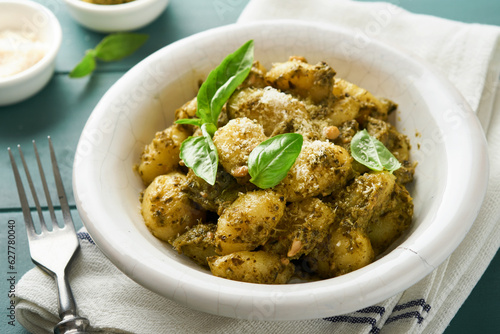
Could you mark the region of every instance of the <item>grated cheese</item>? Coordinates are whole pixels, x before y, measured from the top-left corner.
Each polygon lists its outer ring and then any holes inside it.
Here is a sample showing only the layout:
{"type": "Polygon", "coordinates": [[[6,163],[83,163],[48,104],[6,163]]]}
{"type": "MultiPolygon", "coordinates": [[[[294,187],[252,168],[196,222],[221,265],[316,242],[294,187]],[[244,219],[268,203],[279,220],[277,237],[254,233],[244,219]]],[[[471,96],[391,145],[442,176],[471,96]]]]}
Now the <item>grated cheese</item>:
{"type": "Polygon", "coordinates": [[[276,89],[270,86],[268,86],[263,89],[263,94],[259,101],[262,103],[272,105],[273,107],[278,108],[286,109],[291,102],[296,103],[300,101],[288,94],[283,93],[276,89]]]}
{"type": "Polygon", "coordinates": [[[46,46],[41,42],[36,39],[34,35],[12,30],[4,30],[0,32],[0,78],[6,78],[14,75],[26,70],[34,65],[43,58],[46,53],[46,46]]]}

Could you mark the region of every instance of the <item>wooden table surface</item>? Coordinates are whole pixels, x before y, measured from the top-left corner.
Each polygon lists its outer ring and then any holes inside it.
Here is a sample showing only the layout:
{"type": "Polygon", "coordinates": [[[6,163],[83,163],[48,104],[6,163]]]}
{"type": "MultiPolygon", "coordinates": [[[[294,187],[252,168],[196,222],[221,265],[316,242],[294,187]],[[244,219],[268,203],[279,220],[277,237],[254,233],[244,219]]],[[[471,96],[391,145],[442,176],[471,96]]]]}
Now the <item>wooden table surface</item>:
{"type": "MultiPolygon", "coordinates": [[[[27,333],[17,322],[15,327],[7,326],[8,298],[7,227],[9,221],[15,221],[16,249],[15,277],[17,281],[34,266],[30,259],[22,215],[6,148],[20,144],[27,155],[32,155],[31,141],[36,140],[40,151],[47,152],[47,135],[52,136],[77,229],[81,227],[71,190],[71,176],[74,153],[83,127],[94,107],[106,91],[128,70],[142,59],[159,49],[173,42],[201,31],[235,22],[249,0],[172,0],[164,13],[153,23],[138,31],[150,35],[149,40],[140,50],[130,57],[115,63],[99,63],[97,71],[90,77],[82,79],[69,79],[68,73],[80,59],[86,50],[94,47],[105,36],[80,27],[70,16],[61,0],[34,0],[50,8],[60,21],[63,32],[63,42],[57,58],[55,75],[42,91],[28,100],[18,104],[0,108],[0,148],[5,149],[0,162],[0,268],[0,333],[27,333]]],[[[453,320],[445,333],[492,333],[498,326],[496,322],[500,296],[500,257],[497,255],[480,281],[453,320]]],[[[500,25],[500,1],[496,0],[417,0],[391,0],[390,2],[416,13],[428,14],[465,22],[500,25]]]]}

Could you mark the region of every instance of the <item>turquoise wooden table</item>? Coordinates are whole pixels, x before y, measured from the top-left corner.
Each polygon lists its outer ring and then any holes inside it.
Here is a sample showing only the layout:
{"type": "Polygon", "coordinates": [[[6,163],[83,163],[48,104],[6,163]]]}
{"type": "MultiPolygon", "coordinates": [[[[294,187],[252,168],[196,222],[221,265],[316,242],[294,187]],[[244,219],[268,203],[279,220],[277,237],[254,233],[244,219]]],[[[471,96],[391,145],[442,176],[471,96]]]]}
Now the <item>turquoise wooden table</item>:
{"type": "MultiPolygon", "coordinates": [[[[16,105],[0,108],[0,148],[5,149],[0,161],[0,263],[0,333],[28,333],[16,322],[16,326],[8,326],[10,275],[17,281],[34,266],[30,260],[22,215],[6,148],[21,144],[27,156],[32,154],[31,140],[36,140],[40,151],[47,152],[47,135],[52,136],[77,229],[81,227],[71,191],[71,174],[74,154],[79,137],[86,121],[94,107],[109,87],[129,69],[148,55],[170,43],[201,31],[235,22],[249,0],[171,0],[167,10],[154,22],[139,31],[150,35],[148,42],[132,56],[116,63],[99,64],[98,70],[90,77],[82,79],[70,79],[67,74],[80,59],[86,50],[92,48],[102,39],[103,35],[84,29],[70,18],[64,5],[59,0],[37,0],[53,11],[60,21],[63,31],[63,43],[57,59],[55,75],[46,87],[34,97],[16,105]],[[8,225],[15,226],[16,250],[15,275],[9,274],[7,250],[8,225]]],[[[496,327],[500,296],[500,257],[497,255],[480,281],[453,320],[445,333],[492,333],[496,327]]],[[[413,12],[434,15],[460,21],[500,25],[500,0],[418,0],[392,0],[388,1],[413,12]]]]}

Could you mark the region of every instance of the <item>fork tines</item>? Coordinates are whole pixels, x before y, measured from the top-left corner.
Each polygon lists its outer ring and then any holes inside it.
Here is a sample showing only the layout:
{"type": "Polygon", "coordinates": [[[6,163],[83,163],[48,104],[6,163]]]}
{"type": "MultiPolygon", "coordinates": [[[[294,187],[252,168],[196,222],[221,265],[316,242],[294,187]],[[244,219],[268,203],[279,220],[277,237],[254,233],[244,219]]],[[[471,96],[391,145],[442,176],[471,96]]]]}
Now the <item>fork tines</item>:
{"type": "MultiPolygon", "coordinates": [[[[74,228],[71,220],[69,207],[65,193],[59,169],[57,163],[51,139],[48,136],[52,167],[58,195],[64,220],[64,226],[69,226],[74,228]]],[[[8,149],[10,158],[18,192],[25,221],[27,225],[27,231],[33,233],[35,229],[31,215],[31,210],[29,204],[19,171],[10,147],[8,149]]],[[[42,208],[36,192],[33,180],[30,173],[20,145],[18,145],[19,154],[25,171],[26,177],[40,221],[41,232],[47,232],[49,229],[45,221],[42,208]]],[[[39,171],[41,181],[46,198],[46,202],[52,221],[52,230],[60,228],[58,224],[43,168],[35,141],[33,141],[34,151],[39,171]]]]}

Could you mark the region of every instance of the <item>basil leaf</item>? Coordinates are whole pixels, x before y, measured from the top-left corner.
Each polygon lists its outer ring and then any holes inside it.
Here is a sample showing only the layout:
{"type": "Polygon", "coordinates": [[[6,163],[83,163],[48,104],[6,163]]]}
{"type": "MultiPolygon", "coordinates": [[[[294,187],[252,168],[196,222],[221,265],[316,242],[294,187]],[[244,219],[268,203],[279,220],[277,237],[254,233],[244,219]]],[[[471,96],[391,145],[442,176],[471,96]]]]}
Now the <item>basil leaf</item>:
{"type": "Polygon", "coordinates": [[[96,57],[100,60],[107,61],[115,61],[120,60],[132,54],[146,42],[149,36],[145,34],[131,33],[116,33],[107,36],[97,45],[95,49],[95,53],[96,57]]]}
{"type": "Polygon", "coordinates": [[[286,176],[288,172],[295,162],[301,150],[303,142],[302,135],[295,133],[287,133],[270,138],[263,142],[253,149],[249,156],[248,161],[249,173],[251,177],[250,182],[263,189],[273,187],[283,180],[286,176]]]}
{"type": "Polygon", "coordinates": [[[359,131],[353,138],[351,142],[351,154],[354,159],[360,163],[373,170],[378,171],[386,170],[391,173],[400,168],[401,165],[394,155],[386,148],[382,142],[371,136],[369,134],[366,130],[359,131]]]}
{"type": "Polygon", "coordinates": [[[203,134],[201,137],[190,137],[182,143],[180,150],[180,156],[187,167],[191,168],[196,175],[214,186],[216,177],[218,165],[218,152],[212,140],[212,137],[216,131],[218,118],[222,108],[231,95],[249,74],[253,61],[253,42],[251,39],[233,53],[227,56],[209,75],[198,91],[197,100],[197,113],[198,119],[181,119],[176,121],[177,124],[188,124],[200,126],[203,134]]]}
{"type": "Polygon", "coordinates": [[[96,69],[96,58],[105,61],[116,61],[128,56],[134,52],[148,39],[148,35],[132,33],[116,33],[107,36],[97,45],[95,49],[87,50],[85,55],[83,58],[69,74],[69,78],[80,78],[90,74],[96,69]]]}
{"type": "Polygon", "coordinates": [[[177,124],[188,124],[197,126],[201,126],[203,123],[203,121],[201,119],[197,118],[190,118],[192,119],[187,118],[185,119],[180,119],[174,122],[177,124]]]}
{"type": "Polygon", "coordinates": [[[207,132],[206,133],[211,137],[209,138],[212,138],[217,130],[217,126],[212,123],[206,123],[202,125],[202,130],[207,132]]]}
{"type": "Polygon", "coordinates": [[[93,50],[88,50],[85,55],[82,59],[69,74],[69,77],[74,78],[80,78],[88,75],[93,72],[96,66],[96,63],[94,54],[93,50]]]}
{"type": "Polygon", "coordinates": [[[218,153],[210,135],[207,130],[205,124],[201,127],[203,135],[196,137],[190,137],[181,144],[180,157],[186,166],[192,169],[197,176],[203,179],[211,185],[215,185],[218,163],[218,153]]]}
{"type": "Polygon", "coordinates": [[[253,61],[253,55],[254,47],[253,40],[249,40],[233,53],[229,55],[213,70],[209,74],[207,78],[201,86],[197,96],[197,110],[196,115],[206,123],[211,123],[216,124],[222,108],[231,95],[236,89],[245,79],[248,75],[251,69],[253,61]]]}

